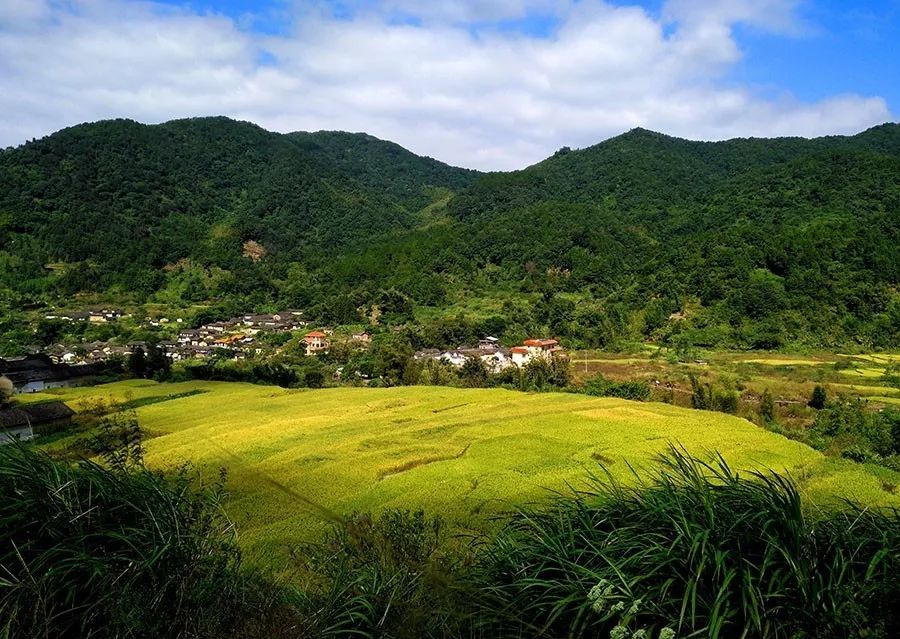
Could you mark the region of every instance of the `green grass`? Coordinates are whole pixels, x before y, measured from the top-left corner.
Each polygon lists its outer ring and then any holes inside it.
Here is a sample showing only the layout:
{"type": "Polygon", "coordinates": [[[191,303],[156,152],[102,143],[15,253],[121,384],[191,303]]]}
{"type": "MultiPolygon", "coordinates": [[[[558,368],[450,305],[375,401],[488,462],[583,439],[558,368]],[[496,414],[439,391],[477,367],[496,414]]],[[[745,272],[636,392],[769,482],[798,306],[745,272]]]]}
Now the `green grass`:
{"type": "MultiPolygon", "coordinates": [[[[629,465],[647,466],[672,442],[708,459],[715,449],[736,469],[763,468],[792,473],[809,503],[823,504],[845,497],[870,505],[900,505],[900,498],[884,486],[900,484],[900,475],[826,457],[802,444],[769,432],[739,418],[719,413],[693,411],[668,405],[555,393],[529,394],[497,389],[459,389],[440,387],[407,387],[388,389],[342,388],[311,391],[218,382],[162,384],[135,381],[53,392],[76,408],[82,400],[107,396],[134,403],[142,426],[155,437],[146,442],[146,459],[152,467],[171,468],[188,460],[211,473],[223,466],[228,468],[230,497],[226,508],[241,532],[241,543],[253,559],[278,564],[299,541],[317,537],[332,516],[385,507],[423,508],[461,526],[483,527],[491,515],[550,496],[550,491],[584,485],[587,474],[602,461],[616,477],[629,478],[629,465]],[[165,401],[146,403],[150,397],[163,397],[165,401]]],[[[46,399],[48,395],[33,395],[28,400],[46,399]]]]}

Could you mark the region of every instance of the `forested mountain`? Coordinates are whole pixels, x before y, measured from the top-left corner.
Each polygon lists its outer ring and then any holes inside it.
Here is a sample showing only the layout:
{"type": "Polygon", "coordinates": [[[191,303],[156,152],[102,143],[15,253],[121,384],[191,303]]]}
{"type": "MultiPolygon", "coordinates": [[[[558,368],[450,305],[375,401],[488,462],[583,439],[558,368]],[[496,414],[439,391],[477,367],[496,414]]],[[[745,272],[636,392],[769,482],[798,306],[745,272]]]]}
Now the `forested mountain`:
{"type": "Polygon", "coordinates": [[[18,281],[6,282],[21,290],[25,279],[41,279],[44,264],[62,261],[73,266],[60,283],[69,291],[96,283],[150,293],[162,284],[157,270],[185,258],[224,268],[241,259],[241,244],[249,239],[261,243],[268,252],[327,251],[384,231],[408,229],[429,188],[458,188],[470,181],[472,173],[413,155],[393,145],[367,136],[323,133],[288,136],[270,133],[254,125],[220,118],[175,121],[154,127],[123,120],[76,126],[0,155],[0,227],[7,252],[24,259],[18,281]],[[404,167],[404,180],[397,180],[395,165],[404,167]],[[366,157],[358,162],[345,158],[356,153],[366,157]]]}
{"type": "Polygon", "coordinates": [[[692,142],[638,129],[583,150],[565,150],[523,171],[484,174],[451,167],[367,135],[331,132],[279,134],[221,117],[148,126],[122,120],[80,125],[0,154],[0,294],[11,304],[60,301],[82,291],[167,303],[231,300],[233,307],[304,306],[328,322],[362,321],[364,309],[375,305],[398,321],[409,319],[414,308],[450,309],[445,324],[483,321],[485,312],[466,317],[468,300],[495,300],[491,328],[511,335],[548,331],[582,345],[605,346],[626,339],[653,338],[667,343],[756,347],[859,345],[900,347],[900,125],[887,124],[850,137],[755,139],[710,143],[692,142]]]}

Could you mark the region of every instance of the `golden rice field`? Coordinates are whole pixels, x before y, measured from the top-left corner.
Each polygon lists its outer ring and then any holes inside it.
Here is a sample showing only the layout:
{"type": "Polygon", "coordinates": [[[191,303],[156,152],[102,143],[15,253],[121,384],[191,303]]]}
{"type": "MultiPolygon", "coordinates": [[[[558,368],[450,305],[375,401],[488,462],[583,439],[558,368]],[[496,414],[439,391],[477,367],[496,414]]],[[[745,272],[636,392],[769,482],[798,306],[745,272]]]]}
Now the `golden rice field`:
{"type": "Polygon", "coordinates": [[[254,560],[278,565],[297,542],[317,536],[330,515],[385,507],[424,508],[462,526],[483,526],[493,514],[549,496],[550,491],[582,486],[601,461],[617,478],[629,478],[629,466],[646,467],[672,441],[701,456],[718,449],[734,467],[787,470],[798,480],[810,504],[827,504],[842,497],[870,504],[900,506],[900,495],[890,492],[891,484],[900,486],[900,474],[828,458],[802,444],[774,434],[737,417],[658,404],[559,393],[529,394],[497,389],[458,389],[442,387],[407,387],[387,389],[350,388],[291,390],[246,384],[203,382],[168,384],[132,381],[53,392],[77,409],[83,399],[108,396],[122,400],[156,397],[163,400],[136,408],[142,425],[154,436],[146,442],[148,464],[162,469],[189,461],[211,474],[221,467],[228,468],[230,496],[225,507],[239,526],[242,544],[254,560]],[[199,394],[165,399],[193,391],[199,394]]]}
{"type": "Polygon", "coordinates": [[[774,366],[815,366],[833,363],[814,359],[784,358],[753,358],[749,359],[737,359],[733,361],[740,363],[774,366]]]}

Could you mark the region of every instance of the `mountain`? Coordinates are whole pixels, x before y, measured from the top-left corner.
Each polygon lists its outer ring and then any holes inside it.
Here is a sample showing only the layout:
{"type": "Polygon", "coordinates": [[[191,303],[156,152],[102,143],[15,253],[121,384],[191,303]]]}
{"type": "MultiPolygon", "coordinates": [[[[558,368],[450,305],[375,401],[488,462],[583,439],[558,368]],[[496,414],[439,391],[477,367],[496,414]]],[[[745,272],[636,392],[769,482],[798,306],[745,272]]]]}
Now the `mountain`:
{"type": "Polygon", "coordinates": [[[8,252],[29,258],[31,277],[39,277],[45,263],[96,264],[103,273],[102,282],[151,291],[159,283],[147,274],[186,258],[224,266],[241,258],[240,245],[249,239],[260,243],[269,252],[329,252],[360,238],[411,226],[415,212],[430,201],[430,190],[464,188],[475,173],[414,155],[393,144],[363,135],[322,133],[285,135],[270,133],[254,125],[219,117],[175,121],[153,127],[122,119],[71,127],[41,140],[0,153],[0,231],[8,252]]]}
{"type": "Polygon", "coordinates": [[[591,347],[647,337],[672,344],[753,347],[861,345],[900,347],[900,125],[886,124],[853,136],[693,142],[637,129],[583,150],[564,149],[523,171],[487,174],[455,168],[367,135],[336,132],[278,134],[224,118],[202,118],[149,126],[123,120],[81,125],[0,153],[0,295],[9,300],[53,301],[85,290],[165,303],[231,299],[236,307],[286,304],[311,308],[325,321],[361,321],[360,310],[374,304],[408,318],[410,308],[433,306],[438,316],[480,306],[491,309],[494,331],[517,335],[545,330],[591,347]]]}

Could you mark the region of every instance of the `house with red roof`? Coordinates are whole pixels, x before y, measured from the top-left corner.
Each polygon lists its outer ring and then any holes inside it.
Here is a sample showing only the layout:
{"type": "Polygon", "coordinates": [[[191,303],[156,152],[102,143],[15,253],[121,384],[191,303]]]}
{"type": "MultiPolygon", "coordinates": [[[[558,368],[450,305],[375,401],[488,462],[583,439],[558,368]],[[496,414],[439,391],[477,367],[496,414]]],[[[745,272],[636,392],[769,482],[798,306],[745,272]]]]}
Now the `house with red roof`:
{"type": "Polygon", "coordinates": [[[305,335],[305,336],[301,342],[305,347],[305,351],[307,356],[320,352],[325,351],[331,346],[326,333],[319,331],[311,331],[305,335]]]}
{"type": "Polygon", "coordinates": [[[564,350],[559,344],[558,340],[549,338],[527,339],[522,345],[516,346],[510,349],[511,359],[514,365],[521,367],[536,358],[548,358],[559,356],[563,354],[564,350]]]}

